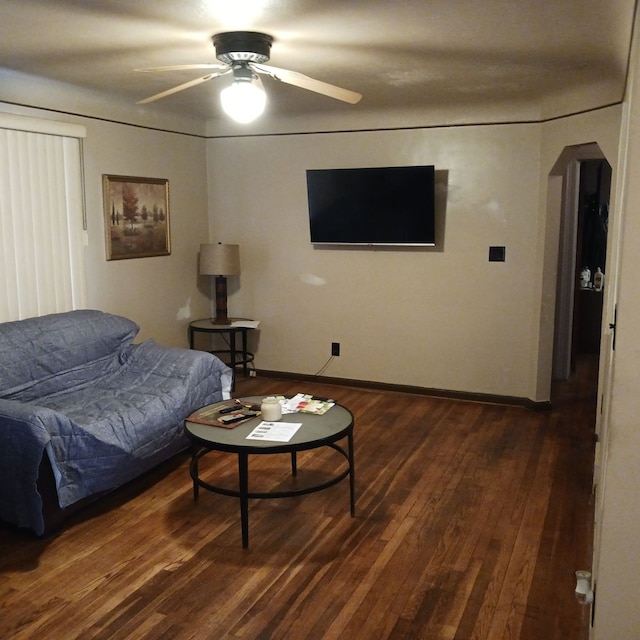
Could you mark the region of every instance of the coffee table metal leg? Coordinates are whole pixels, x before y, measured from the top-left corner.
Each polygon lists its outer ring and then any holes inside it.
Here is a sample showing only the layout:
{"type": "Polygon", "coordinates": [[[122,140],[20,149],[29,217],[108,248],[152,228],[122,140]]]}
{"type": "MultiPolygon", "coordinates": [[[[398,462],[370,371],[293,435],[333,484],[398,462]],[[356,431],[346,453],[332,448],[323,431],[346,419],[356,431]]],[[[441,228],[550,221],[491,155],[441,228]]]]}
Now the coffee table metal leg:
{"type": "Polygon", "coordinates": [[[348,447],[349,467],[350,489],[350,499],[351,515],[355,517],[355,478],[354,455],[354,446],[353,431],[350,431],[348,435],[348,447]]]}
{"type": "Polygon", "coordinates": [[[292,450],[291,455],[292,476],[296,477],[297,475],[297,452],[293,451],[292,450]]]}
{"type": "Polygon", "coordinates": [[[198,452],[194,450],[192,454],[192,458],[190,467],[190,472],[193,482],[193,488],[194,500],[197,500],[199,496],[198,468],[198,452]]]}
{"type": "Polygon", "coordinates": [[[243,549],[248,547],[248,539],[249,535],[248,526],[248,453],[238,453],[239,477],[240,508],[241,514],[242,544],[243,549]]]}

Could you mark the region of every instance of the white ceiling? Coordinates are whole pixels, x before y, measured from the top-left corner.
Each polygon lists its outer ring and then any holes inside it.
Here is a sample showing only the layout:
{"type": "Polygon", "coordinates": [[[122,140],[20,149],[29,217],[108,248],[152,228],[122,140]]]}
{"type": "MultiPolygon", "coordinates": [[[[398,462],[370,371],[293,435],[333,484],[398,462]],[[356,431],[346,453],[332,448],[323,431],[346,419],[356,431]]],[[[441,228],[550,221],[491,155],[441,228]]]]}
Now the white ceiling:
{"type": "MultiPolygon", "coordinates": [[[[587,109],[617,102],[623,97],[635,0],[93,0],[2,0],[0,4],[0,67],[118,95],[131,103],[205,74],[199,71],[178,71],[150,74],[137,73],[134,68],[216,61],[210,36],[225,30],[251,30],[265,32],[274,37],[270,63],[364,94],[360,104],[353,106],[266,78],[264,82],[273,112],[281,116],[360,109],[418,108],[425,105],[477,104],[495,102],[552,103],[566,93],[597,89],[587,109]]],[[[152,104],[156,108],[206,120],[221,115],[216,96],[225,79],[215,79],[152,104]]]]}

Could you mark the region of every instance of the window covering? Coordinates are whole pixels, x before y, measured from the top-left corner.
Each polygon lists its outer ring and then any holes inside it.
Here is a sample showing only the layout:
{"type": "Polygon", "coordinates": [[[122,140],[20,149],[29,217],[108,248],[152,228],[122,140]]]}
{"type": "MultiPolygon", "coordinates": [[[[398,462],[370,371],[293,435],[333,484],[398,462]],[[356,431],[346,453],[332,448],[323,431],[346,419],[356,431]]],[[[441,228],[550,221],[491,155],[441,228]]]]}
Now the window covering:
{"type": "Polygon", "coordinates": [[[0,321],[15,320],[81,308],[86,305],[86,284],[84,258],[84,218],[82,172],[82,138],[85,134],[84,127],[0,113],[0,321]]]}

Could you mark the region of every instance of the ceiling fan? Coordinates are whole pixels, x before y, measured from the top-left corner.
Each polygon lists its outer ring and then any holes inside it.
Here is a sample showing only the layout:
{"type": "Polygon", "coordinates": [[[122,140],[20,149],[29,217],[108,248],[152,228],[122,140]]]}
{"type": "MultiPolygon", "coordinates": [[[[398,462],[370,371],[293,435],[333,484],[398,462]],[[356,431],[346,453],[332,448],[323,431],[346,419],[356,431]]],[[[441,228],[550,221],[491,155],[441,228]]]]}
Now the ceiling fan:
{"type": "Polygon", "coordinates": [[[238,31],[216,34],[212,38],[216,53],[216,57],[221,63],[208,63],[180,65],[135,69],[142,72],[155,72],[196,69],[212,69],[211,73],[179,85],[137,102],[137,104],[146,104],[200,84],[217,77],[232,73],[234,82],[221,93],[223,108],[226,112],[240,122],[249,122],[262,113],[266,99],[259,74],[263,74],[283,82],[355,105],[362,98],[361,94],[311,78],[301,73],[264,64],[270,59],[270,50],[274,39],[269,35],[257,32],[238,31]]]}

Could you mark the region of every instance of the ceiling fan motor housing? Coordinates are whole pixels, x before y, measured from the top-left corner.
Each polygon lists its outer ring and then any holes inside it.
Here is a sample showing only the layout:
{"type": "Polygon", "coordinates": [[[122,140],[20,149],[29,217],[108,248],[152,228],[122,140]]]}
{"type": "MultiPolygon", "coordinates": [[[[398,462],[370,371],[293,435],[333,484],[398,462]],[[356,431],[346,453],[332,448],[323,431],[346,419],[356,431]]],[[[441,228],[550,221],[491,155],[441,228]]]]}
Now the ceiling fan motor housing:
{"type": "Polygon", "coordinates": [[[267,62],[270,57],[270,51],[273,40],[271,36],[257,32],[227,32],[214,35],[212,39],[216,52],[216,58],[224,63],[232,65],[235,62],[253,62],[258,64],[267,62]]]}

